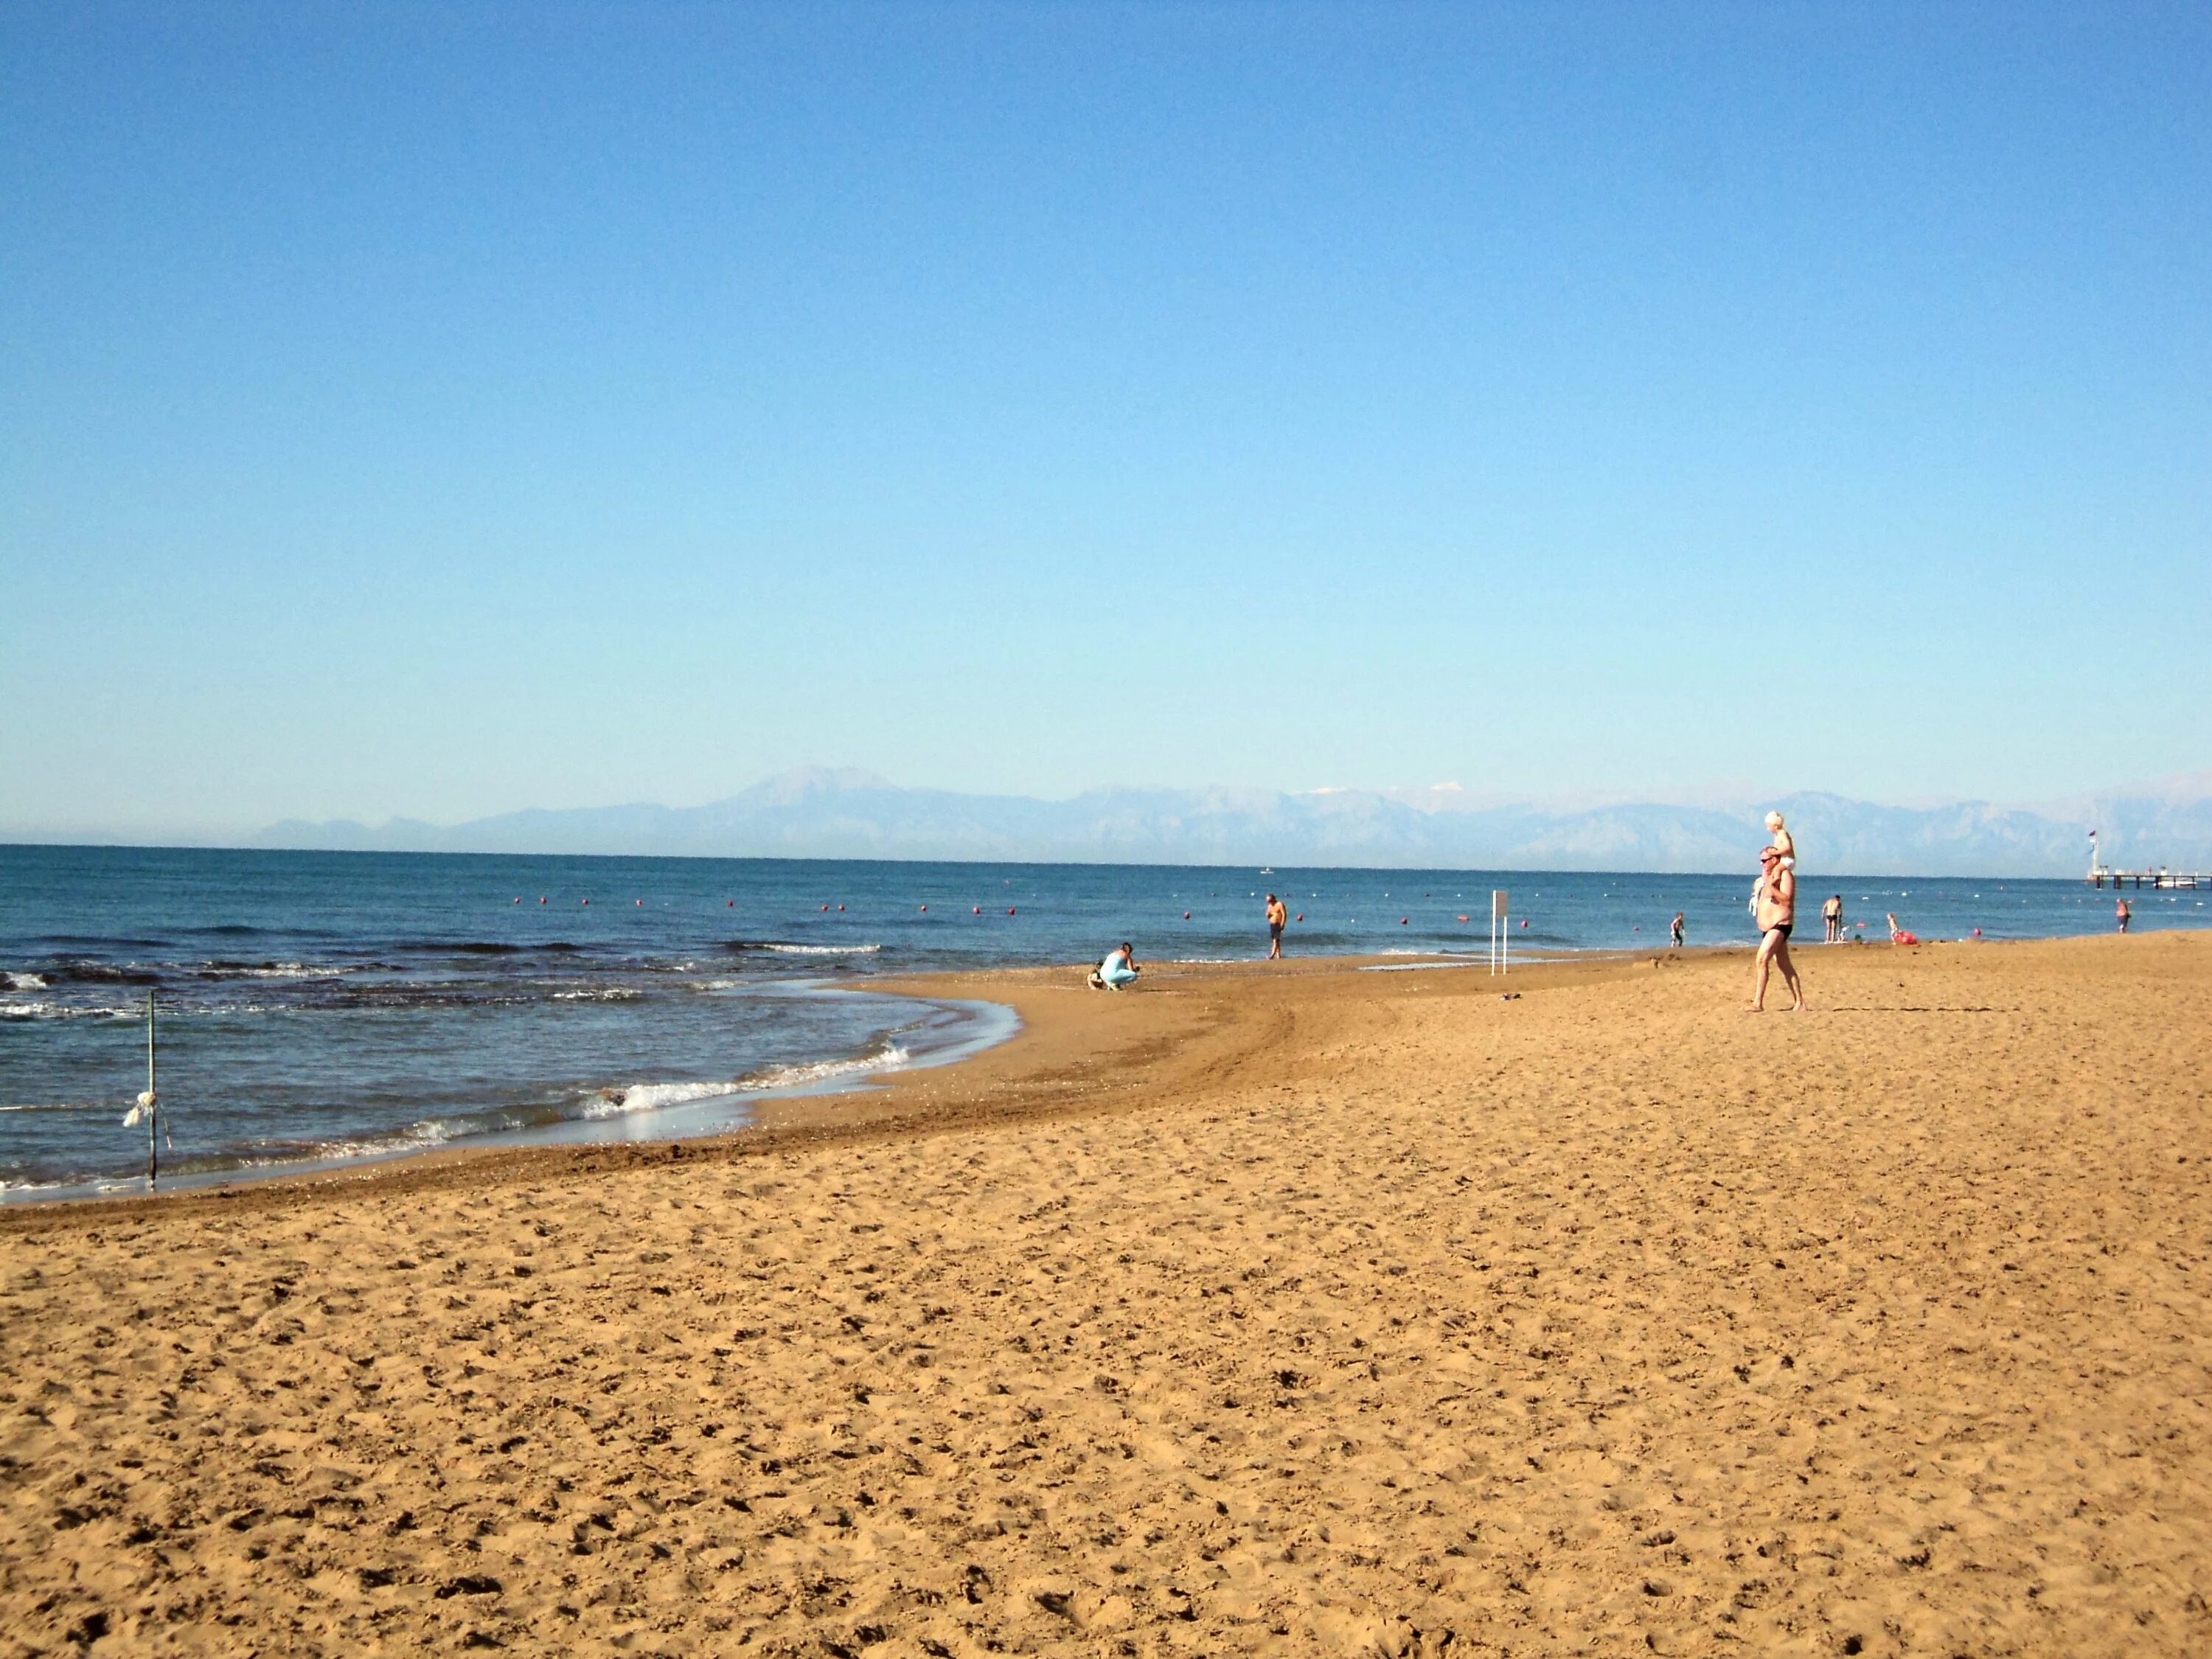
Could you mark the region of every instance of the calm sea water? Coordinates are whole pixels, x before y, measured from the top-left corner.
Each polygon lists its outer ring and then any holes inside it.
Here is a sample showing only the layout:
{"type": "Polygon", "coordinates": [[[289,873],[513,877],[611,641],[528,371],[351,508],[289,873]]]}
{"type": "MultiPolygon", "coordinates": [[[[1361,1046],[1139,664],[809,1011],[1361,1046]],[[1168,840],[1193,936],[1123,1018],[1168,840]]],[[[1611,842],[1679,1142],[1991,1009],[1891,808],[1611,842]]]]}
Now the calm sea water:
{"type": "MultiPolygon", "coordinates": [[[[1144,959],[1248,957],[1265,951],[1261,896],[1276,890],[1290,904],[1291,952],[1484,953],[1490,889],[1510,891],[1515,948],[1532,954],[1662,945],[1673,912],[1686,911],[1691,944],[1748,942],[1749,861],[1741,877],[380,854],[0,847],[0,1197],[52,1196],[136,1179],[145,1165],[144,1133],[119,1121],[144,1080],[146,994],[157,1000],[164,1170],[186,1181],[401,1153],[464,1139],[639,1139],[702,1133],[741,1123],[763,1093],[833,1086],[854,1074],[939,1061],[1006,1035],[1011,1018],[987,1005],[890,996],[868,988],[888,972],[1094,960],[1124,937],[1144,959]]],[[[1840,890],[1851,920],[1881,932],[1887,910],[1924,938],[2051,936],[2109,929],[2112,900],[2075,882],[1824,879],[1807,867],[1801,905],[1817,939],[1819,900],[1840,890]]],[[[2133,894],[2139,928],[2207,925],[2200,895],[2133,894]]]]}

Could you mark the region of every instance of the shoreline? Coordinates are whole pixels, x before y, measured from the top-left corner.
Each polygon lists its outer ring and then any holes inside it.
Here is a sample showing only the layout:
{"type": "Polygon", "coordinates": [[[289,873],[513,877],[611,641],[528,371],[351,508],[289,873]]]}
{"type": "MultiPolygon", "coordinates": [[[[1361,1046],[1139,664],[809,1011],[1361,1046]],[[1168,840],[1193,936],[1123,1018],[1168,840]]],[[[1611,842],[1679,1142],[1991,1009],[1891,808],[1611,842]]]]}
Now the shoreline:
{"type": "MultiPolygon", "coordinates": [[[[354,1158],[175,1177],[175,1184],[154,1194],[126,1189],[0,1199],[0,1235],[19,1230],[17,1219],[76,1212],[135,1214],[140,1209],[204,1201],[234,1209],[251,1196],[277,1204],[326,1194],[465,1183],[476,1165],[488,1180],[650,1164],[659,1158],[745,1157],[844,1137],[929,1129],[969,1121],[964,1108],[938,1103],[945,1091],[913,1081],[940,1069],[964,1069],[1019,1041],[1057,992],[1082,988],[1089,963],[958,969],[889,975],[865,986],[823,982],[812,988],[831,995],[905,997],[940,1006],[965,1004],[1010,1016],[1012,1029],[978,1045],[972,1039],[949,1044],[945,1057],[755,1091],[735,1088],[696,1104],[748,1110],[748,1121],[726,1127],[653,1133],[643,1118],[684,1109],[662,1108],[633,1123],[638,1133],[622,1137],[608,1132],[624,1120],[580,1119],[354,1158]]],[[[1145,998],[1165,981],[1318,974],[1394,975],[1487,967],[1486,957],[1417,951],[1164,960],[1146,966],[1144,984],[1133,994],[1145,998]]],[[[1748,960],[1751,943],[1692,945],[1676,951],[1601,947],[1514,957],[1510,975],[1519,988],[1529,975],[1741,957],[1748,960]]],[[[2069,939],[1924,939],[1908,950],[2065,944],[2069,939]]],[[[1042,1084],[988,1073],[988,1087],[1036,1098],[1042,1084]]],[[[1887,940],[1839,939],[1842,945],[1888,945],[1887,940]]]]}
{"type": "Polygon", "coordinates": [[[1826,952],[1806,963],[1809,1012],[1741,1012],[1743,951],[1566,963],[1513,975],[1371,974],[1337,960],[1157,971],[1134,995],[1089,993],[1075,969],[959,975],[957,989],[1020,1009],[1020,1036],[869,1094],[783,1103],[769,1131],[710,1142],[465,1156],[385,1174],[0,1215],[0,1613],[26,1647],[298,1653],[496,1645],[556,1653],[866,1650],[890,1655],[1639,1652],[2192,1654],[2212,1633],[2212,1291],[2200,1245],[2212,1232],[2203,1078],[2212,1074],[2212,937],[1826,952]]]}
{"type": "MultiPolygon", "coordinates": [[[[712,1098],[742,1101],[753,1109],[748,1124],[701,1134],[641,1135],[632,1139],[556,1139],[518,1145],[495,1135],[315,1167],[210,1177],[149,1194],[145,1190],[14,1200],[0,1204],[0,1237],[49,1225],[58,1218],[111,1219],[193,1206],[252,1211],[344,1195],[372,1195],[623,1169],[694,1158],[727,1159],[763,1155],[787,1147],[968,1127],[1028,1112],[1079,1109],[1100,1091],[1074,1087],[1064,1074],[1071,1066],[1157,1060],[1159,1041],[1191,1035],[1188,1009],[1169,1030],[1133,1035],[1121,1028],[1145,1025],[1133,1009],[1159,1001],[1162,985],[1230,980],[1483,966],[1482,958],[1407,962],[1401,952],[1302,957],[1149,963],[1137,991],[1110,995],[1086,989],[1087,963],[888,975],[865,987],[830,987],[843,994],[903,996],[938,1004],[963,1002],[994,1006],[1012,1014],[1014,1029],[978,1050],[963,1047],[946,1060],[860,1073],[787,1090],[712,1098]],[[1080,992],[1085,1010],[1103,1018],[1068,1021],[1063,996],[1080,992]],[[1042,1023],[1046,1043],[1038,1056],[1024,1045],[1042,1023]]],[[[1516,984],[1546,969],[1585,970],[1644,959],[1647,953],[1595,951],[1522,962],[1511,969],[1516,984]]],[[[1748,955],[1748,946],[1694,946],[1675,956],[1748,955]]]]}

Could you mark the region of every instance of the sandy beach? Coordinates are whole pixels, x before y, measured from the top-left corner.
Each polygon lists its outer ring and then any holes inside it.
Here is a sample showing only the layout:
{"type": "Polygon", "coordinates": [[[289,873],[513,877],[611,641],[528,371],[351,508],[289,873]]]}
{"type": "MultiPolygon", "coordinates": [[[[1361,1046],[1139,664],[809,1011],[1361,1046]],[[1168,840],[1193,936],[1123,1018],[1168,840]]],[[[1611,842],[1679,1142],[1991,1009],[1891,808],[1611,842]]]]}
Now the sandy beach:
{"type": "Polygon", "coordinates": [[[776,1103],[756,1129],[717,1143],[453,1157],[345,1179],[0,1214],[0,1653],[826,1653],[2195,1654],[2212,1650],[2212,1329],[2205,1299],[2212,1229],[2212,935],[1803,951],[1810,1012],[1745,1014],[1747,952],[1601,960],[1516,971],[1509,1000],[1480,969],[1367,973],[1341,961],[1150,970],[1134,994],[1087,994],[1079,969],[964,976],[924,988],[1012,1003],[1024,1035],[969,1062],[836,1100],[776,1103]]]}

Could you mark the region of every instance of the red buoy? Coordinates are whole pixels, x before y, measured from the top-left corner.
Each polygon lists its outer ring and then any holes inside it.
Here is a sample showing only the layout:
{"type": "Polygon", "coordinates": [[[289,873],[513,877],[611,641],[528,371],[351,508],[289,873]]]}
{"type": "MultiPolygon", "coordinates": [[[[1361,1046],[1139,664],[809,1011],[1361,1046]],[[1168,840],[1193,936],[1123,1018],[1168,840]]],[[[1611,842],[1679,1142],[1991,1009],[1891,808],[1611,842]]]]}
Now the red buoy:
{"type": "Polygon", "coordinates": [[[1523,919],[1519,925],[1525,929],[1529,926],[1528,920],[1523,919]]]}
{"type": "Polygon", "coordinates": [[[549,902],[546,896],[542,896],[538,902],[542,905],[549,902]]]}
{"type": "Polygon", "coordinates": [[[517,896],[513,902],[515,904],[519,905],[521,902],[520,896],[517,896]]]}
{"type": "Polygon", "coordinates": [[[820,910],[824,913],[828,912],[830,907],[826,903],[820,906],[820,910]]]}
{"type": "Polygon", "coordinates": [[[975,906],[971,908],[971,914],[980,915],[981,912],[980,906],[975,906]]]}
{"type": "Polygon", "coordinates": [[[1017,914],[1016,907],[1009,907],[1007,914],[1011,916],[1017,914]]]}
{"type": "Polygon", "coordinates": [[[1188,920],[1191,919],[1192,914],[1189,910],[1186,910],[1183,914],[1183,919],[1188,920]]]}
{"type": "Polygon", "coordinates": [[[1295,919],[1299,922],[1303,922],[1306,919],[1304,913],[1299,913],[1295,919]]]}
{"type": "Polygon", "coordinates": [[[1468,915],[1462,914],[1457,916],[1457,921],[1462,923],[1468,922],[1470,919],[1468,915]]]}
{"type": "Polygon", "coordinates": [[[927,913],[928,908],[927,904],[923,904],[918,908],[921,913],[927,913]]]}
{"type": "Polygon", "coordinates": [[[836,906],[836,909],[841,913],[845,911],[847,907],[844,904],[841,903],[836,906]]]}
{"type": "Polygon", "coordinates": [[[727,908],[734,908],[734,900],[727,901],[727,908]]]}

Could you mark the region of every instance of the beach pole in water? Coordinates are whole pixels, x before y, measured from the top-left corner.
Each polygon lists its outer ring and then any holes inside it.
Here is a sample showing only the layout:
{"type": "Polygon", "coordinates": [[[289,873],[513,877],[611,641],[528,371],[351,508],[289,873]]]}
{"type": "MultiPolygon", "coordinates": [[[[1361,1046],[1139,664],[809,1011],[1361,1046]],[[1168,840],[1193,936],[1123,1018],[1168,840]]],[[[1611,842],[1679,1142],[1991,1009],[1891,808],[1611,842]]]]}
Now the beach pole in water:
{"type": "Polygon", "coordinates": [[[1492,933],[1491,971],[1494,977],[1507,972],[1506,958],[1509,937],[1509,896],[1506,890],[1492,890],[1491,916],[1492,933]]]}
{"type": "Polygon", "coordinates": [[[148,1087],[140,1102],[145,1109],[148,1133],[148,1177],[149,1192],[155,1188],[157,1175],[157,1155],[155,1129],[157,1106],[155,1044],[155,1006],[154,992],[149,988],[148,994],[148,1087]]]}
{"type": "Polygon", "coordinates": [[[135,1104],[122,1120],[123,1127],[134,1127],[143,1118],[148,1129],[148,1156],[147,1176],[149,1193],[154,1191],[157,1176],[157,1160],[155,1121],[157,1103],[155,1063],[155,993],[149,988],[147,997],[148,1069],[147,1089],[137,1097],[135,1104]]]}

